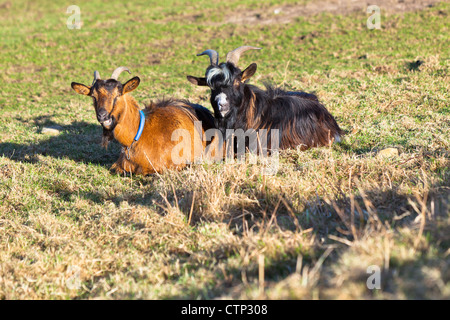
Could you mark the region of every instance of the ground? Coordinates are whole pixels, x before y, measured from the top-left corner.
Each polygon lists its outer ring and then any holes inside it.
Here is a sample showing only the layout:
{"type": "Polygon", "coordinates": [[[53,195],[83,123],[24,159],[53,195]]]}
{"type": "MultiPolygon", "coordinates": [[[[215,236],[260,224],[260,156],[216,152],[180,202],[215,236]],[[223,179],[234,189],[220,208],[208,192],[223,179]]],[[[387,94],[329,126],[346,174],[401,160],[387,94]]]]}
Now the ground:
{"type": "MultiPolygon", "coordinates": [[[[449,3],[434,1],[280,1],[159,1],[92,1],[80,4],[81,29],[67,29],[67,1],[0,1],[1,89],[0,100],[0,299],[213,299],[450,299],[449,139],[450,135],[449,83],[449,3]],[[92,83],[94,69],[106,78],[117,66],[127,66],[142,83],[132,94],[141,104],[163,97],[186,98],[209,107],[208,89],[191,86],[185,75],[203,76],[208,58],[195,56],[209,47],[218,51],[223,59],[227,52],[241,45],[255,45],[264,49],[247,53],[240,59],[241,68],[255,61],[259,68],[251,83],[261,86],[267,82],[292,90],[314,91],[347,133],[341,144],[306,151],[290,150],[281,153],[279,170],[275,176],[263,176],[263,166],[245,163],[197,164],[185,170],[146,177],[123,177],[108,172],[121,150],[115,143],[106,150],[101,147],[101,131],[90,99],[71,91],[70,82],[92,83]],[[381,30],[367,29],[368,3],[380,6],[381,30]]],[[[124,82],[129,74],[123,73],[119,79],[124,82]]]]}

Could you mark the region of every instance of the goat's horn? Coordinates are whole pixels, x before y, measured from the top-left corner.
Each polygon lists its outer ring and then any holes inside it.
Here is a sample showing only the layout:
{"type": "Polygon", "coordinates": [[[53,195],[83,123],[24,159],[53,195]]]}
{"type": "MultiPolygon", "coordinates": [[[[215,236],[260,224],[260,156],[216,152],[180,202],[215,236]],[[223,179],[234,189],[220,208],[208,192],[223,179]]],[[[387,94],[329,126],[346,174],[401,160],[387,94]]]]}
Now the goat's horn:
{"type": "Polygon", "coordinates": [[[241,55],[241,54],[248,50],[254,49],[257,50],[261,50],[261,48],[250,46],[242,46],[228,53],[226,59],[227,57],[227,62],[233,63],[236,67],[241,55]]]}
{"type": "Polygon", "coordinates": [[[207,50],[199,54],[197,54],[197,56],[208,55],[210,59],[210,64],[214,66],[217,66],[219,62],[219,55],[217,52],[217,51],[210,49],[207,50]]]}
{"type": "Polygon", "coordinates": [[[101,79],[100,76],[99,71],[94,71],[94,79],[92,84],[93,86],[96,81],[101,79]]]}
{"type": "Polygon", "coordinates": [[[111,79],[117,80],[119,76],[123,71],[127,71],[130,75],[131,74],[130,70],[126,67],[117,67],[119,68],[115,69],[111,76],[111,79]]]}

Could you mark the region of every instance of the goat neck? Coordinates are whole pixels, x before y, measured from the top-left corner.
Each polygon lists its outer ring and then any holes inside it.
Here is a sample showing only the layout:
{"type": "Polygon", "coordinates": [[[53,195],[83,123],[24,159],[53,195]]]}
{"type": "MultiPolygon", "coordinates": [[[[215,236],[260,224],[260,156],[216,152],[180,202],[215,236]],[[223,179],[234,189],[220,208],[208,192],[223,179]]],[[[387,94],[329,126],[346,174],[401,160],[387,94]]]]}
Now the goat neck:
{"type": "Polygon", "coordinates": [[[116,103],[120,105],[117,106],[117,114],[113,114],[117,120],[117,124],[114,129],[114,138],[122,145],[127,147],[131,145],[139,129],[140,117],[139,111],[140,109],[136,100],[132,97],[126,94],[118,99],[116,103]]]}

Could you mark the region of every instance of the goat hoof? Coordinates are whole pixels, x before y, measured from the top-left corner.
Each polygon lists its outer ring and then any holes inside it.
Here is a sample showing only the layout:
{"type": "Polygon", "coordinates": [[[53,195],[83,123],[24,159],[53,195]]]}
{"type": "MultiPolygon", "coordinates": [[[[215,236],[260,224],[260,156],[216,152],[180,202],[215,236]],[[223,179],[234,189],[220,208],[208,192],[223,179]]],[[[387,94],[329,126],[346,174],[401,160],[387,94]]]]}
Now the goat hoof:
{"type": "Polygon", "coordinates": [[[121,168],[115,163],[116,164],[113,164],[110,168],[110,172],[113,173],[119,174],[123,174],[125,171],[121,168]]]}

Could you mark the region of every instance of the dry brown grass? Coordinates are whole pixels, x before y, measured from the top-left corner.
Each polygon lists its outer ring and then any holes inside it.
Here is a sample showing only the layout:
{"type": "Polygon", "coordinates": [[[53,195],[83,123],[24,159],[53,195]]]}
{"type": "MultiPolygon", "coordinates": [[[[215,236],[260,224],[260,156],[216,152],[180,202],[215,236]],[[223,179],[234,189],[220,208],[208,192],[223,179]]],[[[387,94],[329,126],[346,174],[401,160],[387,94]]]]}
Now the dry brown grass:
{"type": "MultiPolygon", "coordinates": [[[[188,170],[152,177],[145,181],[126,178],[131,186],[120,192],[116,186],[99,186],[97,195],[83,195],[83,187],[64,180],[53,180],[54,190],[33,190],[19,184],[1,195],[9,200],[1,210],[8,215],[0,220],[2,242],[0,294],[4,298],[52,298],[63,297],[136,298],[192,297],[253,298],[285,299],[290,298],[367,298],[448,297],[448,253],[442,252],[448,243],[449,209],[443,201],[449,189],[432,177],[431,172],[448,166],[448,158],[437,158],[432,166],[420,155],[403,154],[394,160],[370,156],[336,155],[332,149],[319,149],[312,152],[289,152],[283,155],[283,166],[276,177],[262,177],[260,165],[229,164],[208,166],[197,165],[188,170]],[[376,265],[383,269],[383,290],[375,294],[365,287],[366,270],[369,265],[376,265]],[[28,213],[20,204],[29,191],[40,204],[40,209],[28,213]],[[74,273],[74,266],[80,270],[81,290],[68,290],[66,283],[74,273]],[[69,207],[57,209],[54,197],[72,197],[69,207]],[[259,269],[260,256],[264,257],[264,283],[261,289],[259,269]],[[404,272],[419,273],[417,277],[404,277],[404,272]],[[444,254],[445,260],[437,259],[444,254]]],[[[1,174],[12,181],[23,174],[27,167],[4,159],[1,165],[1,174]]],[[[63,170],[56,161],[45,159],[47,165],[40,174],[50,174],[53,169],[63,170]]]]}

